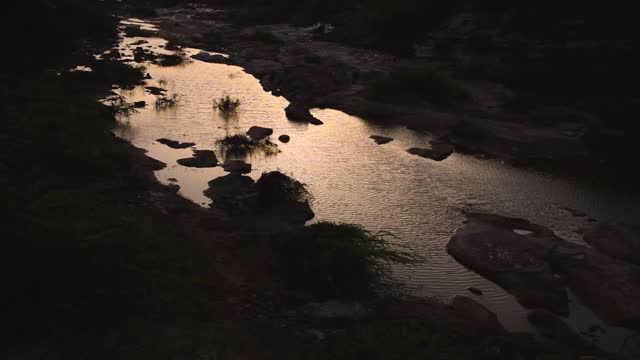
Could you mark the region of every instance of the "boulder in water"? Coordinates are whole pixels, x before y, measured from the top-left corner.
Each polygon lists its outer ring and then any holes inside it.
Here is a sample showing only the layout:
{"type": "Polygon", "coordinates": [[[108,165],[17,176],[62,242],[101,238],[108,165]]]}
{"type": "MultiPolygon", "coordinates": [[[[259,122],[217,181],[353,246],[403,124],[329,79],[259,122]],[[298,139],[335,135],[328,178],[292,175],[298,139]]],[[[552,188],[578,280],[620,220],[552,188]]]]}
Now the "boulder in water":
{"type": "Polygon", "coordinates": [[[316,125],[320,125],[324,123],[315,117],[311,114],[308,107],[304,105],[297,103],[291,103],[285,108],[285,112],[288,119],[292,121],[301,122],[305,122],[310,123],[316,125]]]}
{"type": "Polygon", "coordinates": [[[177,160],[177,163],[183,166],[190,167],[201,168],[205,168],[214,167],[218,165],[218,161],[214,151],[208,150],[193,150],[193,157],[181,159],[177,160]]]}
{"type": "Polygon", "coordinates": [[[265,139],[271,135],[273,134],[273,130],[274,129],[257,126],[253,126],[246,132],[247,136],[248,136],[254,140],[261,140],[265,139]]]}

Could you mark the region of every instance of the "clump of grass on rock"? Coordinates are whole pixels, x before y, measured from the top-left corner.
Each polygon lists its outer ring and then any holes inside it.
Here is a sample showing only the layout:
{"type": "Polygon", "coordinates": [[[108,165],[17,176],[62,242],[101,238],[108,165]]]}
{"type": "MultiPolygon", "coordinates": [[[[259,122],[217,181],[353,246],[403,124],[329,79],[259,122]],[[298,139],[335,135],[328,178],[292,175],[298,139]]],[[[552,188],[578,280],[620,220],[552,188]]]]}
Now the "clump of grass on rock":
{"type": "Polygon", "coordinates": [[[291,202],[308,202],[312,200],[312,196],[303,183],[300,182],[289,176],[278,171],[273,171],[268,173],[264,173],[258,181],[257,180],[256,186],[259,196],[260,203],[265,204],[275,204],[291,202]]]}
{"type": "Polygon", "coordinates": [[[217,143],[225,155],[245,155],[257,152],[261,152],[267,155],[272,155],[278,153],[277,145],[267,140],[255,140],[243,134],[237,134],[235,135],[227,136],[221,139],[217,140],[217,143]]]}
{"type": "Polygon", "coordinates": [[[393,249],[386,239],[391,234],[385,233],[372,233],[357,225],[320,222],[286,234],[276,240],[274,246],[277,270],[284,276],[287,283],[291,288],[309,293],[320,298],[364,299],[374,294],[376,290],[383,288],[391,265],[413,263],[417,261],[416,257],[404,251],[393,249]]]}

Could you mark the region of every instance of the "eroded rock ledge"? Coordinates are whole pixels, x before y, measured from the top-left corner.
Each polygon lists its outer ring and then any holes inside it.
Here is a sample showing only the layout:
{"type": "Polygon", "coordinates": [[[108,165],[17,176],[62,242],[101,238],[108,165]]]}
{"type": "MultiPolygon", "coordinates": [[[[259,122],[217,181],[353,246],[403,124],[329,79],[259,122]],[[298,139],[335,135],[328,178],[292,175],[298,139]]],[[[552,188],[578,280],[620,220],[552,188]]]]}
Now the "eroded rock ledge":
{"type": "Polygon", "coordinates": [[[640,266],[615,258],[584,245],[571,243],[557,236],[549,229],[526,220],[481,213],[468,213],[466,224],[455,232],[447,246],[447,251],[460,263],[503,287],[517,298],[522,305],[528,308],[541,308],[566,317],[569,311],[566,287],[574,292],[584,304],[593,310],[595,314],[608,324],[640,330],[640,266]]]}

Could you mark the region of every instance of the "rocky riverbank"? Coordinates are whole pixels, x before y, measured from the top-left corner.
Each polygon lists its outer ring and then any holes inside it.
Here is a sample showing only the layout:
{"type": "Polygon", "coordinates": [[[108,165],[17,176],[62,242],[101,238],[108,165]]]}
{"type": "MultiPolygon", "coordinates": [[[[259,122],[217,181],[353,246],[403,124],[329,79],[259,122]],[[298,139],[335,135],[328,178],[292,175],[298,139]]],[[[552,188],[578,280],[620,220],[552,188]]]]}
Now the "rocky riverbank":
{"type": "MultiPolygon", "coordinates": [[[[448,78],[455,68],[436,57],[398,58],[372,50],[356,48],[334,42],[325,41],[318,31],[321,27],[296,27],[288,25],[269,25],[251,26],[237,24],[233,11],[212,10],[205,7],[158,9],[159,16],[151,19],[159,25],[162,35],[175,43],[230,55],[224,62],[238,65],[259,79],[265,90],[282,95],[293,102],[309,106],[334,108],[378,122],[403,124],[413,129],[430,133],[459,152],[483,156],[496,157],[510,164],[550,170],[570,176],[576,176],[607,162],[602,148],[591,141],[599,130],[609,135],[614,130],[606,128],[591,115],[571,108],[540,104],[535,111],[522,113],[510,111],[508,105],[520,95],[498,82],[448,78]],[[411,90],[401,89],[391,90],[388,96],[407,93],[407,101],[396,101],[377,91],[376,84],[392,89],[396,81],[405,77],[397,69],[408,73],[407,78],[420,80],[415,86],[434,81],[441,89],[418,89],[426,94],[451,94],[451,99],[428,96],[421,100],[411,100],[411,90]]],[[[611,136],[601,135],[603,141],[611,136]]]]}

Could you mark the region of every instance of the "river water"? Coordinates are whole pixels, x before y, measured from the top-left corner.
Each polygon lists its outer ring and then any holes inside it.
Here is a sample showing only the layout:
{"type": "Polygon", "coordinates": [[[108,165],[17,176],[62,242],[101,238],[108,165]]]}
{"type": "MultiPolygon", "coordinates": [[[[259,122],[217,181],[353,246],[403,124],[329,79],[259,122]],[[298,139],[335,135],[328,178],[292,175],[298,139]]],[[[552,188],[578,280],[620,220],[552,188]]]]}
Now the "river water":
{"type": "MultiPolygon", "coordinates": [[[[510,330],[531,331],[524,309],[504,290],[460,265],[446,253],[445,247],[451,235],[464,219],[461,210],[471,209],[524,218],[552,229],[560,236],[573,241],[581,241],[574,231],[588,224],[585,217],[576,217],[559,207],[566,206],[581,210],[597,220],[634,220],[640,217],[638,194],[598,190],[535,172],[506,166],[497,161],[456,154],[440,163],[408,154],[406,150],[411,147],[428,147],[430,136],[399,126],[381,126],[332,109],[315,109],[311,112],[325,123],[321,127],[287,121],[284,110],[289,101],[264,91],[258,80],[239,67],[219,64],[211,64],[194,60],[176,67],[147,66],[152,79],[147,83],[167,89],[169,95],[178,94],[180,101],[175,108],[157,111],[154,106],[155,97],[140,87],[130,91],[120,91],[131,101],[144,100],[150,105],[127,118],[121,118],[114,133],[149,151],[150,156],[166,163],[168,167],[155,173],[160,182],[178,184],[182,195],[203,206],[208,206],[211,201],[202,194],[208,181],[225,174],[220,167],[205,169],[186,168],[176,164],[177,159],[191,156],[191,149],[176,150],[155,142],[159,137],[196,143],[195,149],[216,149],[215,141],[225,136],[244,132],[253,125],[274,128],[273,138],[282,152],[272,156],[253,156],[250,160],[254,169],[250,176],[256,179],[265,171],[280,170],[305,183],[315,199],[312,205],[317,220],[357,223],[372,231],[384,230],[393,232],[400,242],[425,258],[423,264],[394,268],[394,279],[417,295],[436,297],[445,301],[455,295],[470,295],[497,313],[502,323],[510,330]],[[227,120],[212,107],[212,100],[225,94],[242,100],[237,116],[227,120]],[[381,147],[368,138],[372,135],[385,135],[395,140],[381,147]],[[482,289],[483,296],[472,296],[466,289],[471,286],[482,289]],[[275,140],[280,134],[288,134],[292,140],[284,145],[275,140]]],[[[602,325],[607,332],[588,339],[609,350],[617,351],[630,331],[601,324],[587,308],[572,300],[569,323],[580,332],[596,324],[602,325]]],[[[147,38],[148,43],[141,46],[160,52],[165,41],[159,38],[147,38]]],[[[121,45],[123,49],[142,38],[124,38],[121,45]]],[[[626,346],[626,350],[639,346],[633,342],[626,346]]],[[[187,49],[188,54],[198,53],[196,49],[187,49]]]]}

